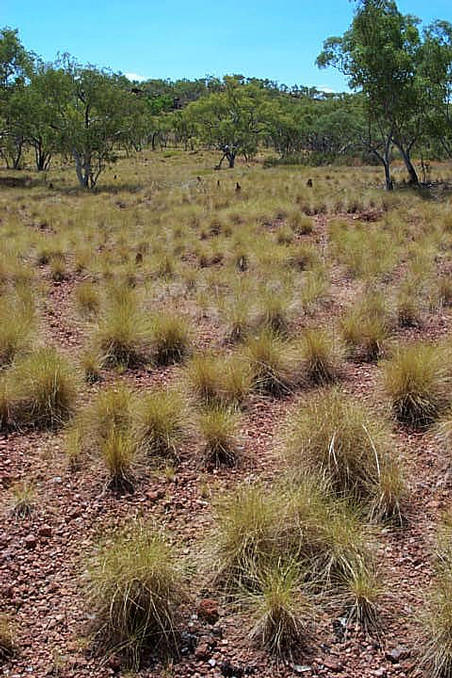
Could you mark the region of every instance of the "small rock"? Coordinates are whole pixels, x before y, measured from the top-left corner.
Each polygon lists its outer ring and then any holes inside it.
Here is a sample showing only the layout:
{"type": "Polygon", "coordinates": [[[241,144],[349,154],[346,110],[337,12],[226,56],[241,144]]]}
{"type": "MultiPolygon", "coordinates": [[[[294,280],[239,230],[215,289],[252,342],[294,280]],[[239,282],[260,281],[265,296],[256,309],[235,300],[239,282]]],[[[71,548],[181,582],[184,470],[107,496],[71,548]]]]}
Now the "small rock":
{"type": "Polygon", "coordinates": [[[405,646],[399,646],[387,652],[386,652],[385,656],[390,662],[394,664],[398,663],[402,660],[407,658],[410,656],[410,652],[405,646]]]}
{"type": "Polygon", "coordinates": [[[199,618],[204,621],[210,624],[214,624],[218,621],[219,617],[218,604],[215,600],[208,598],[201,600],[197,612],[199,618]]]}
{"type": "Polygon", "coordinates": [[[36,535],[30,534],[25,537],[24,542],[25,547],[29,549],[33,549],[35,548],[37,544],[37,540],[35,536],[36,535]]]}
{"type": "Polygon", "coordinates": [[[216,665],[216,660],[212,658],[213,659],[209,659],[207,663],[208,663],[211,668],[214,668],[216,665]]]}
{"type": "Polygon", "coordinates": [[[323,665],[331,671],[334,672],[339,672],[343,667],[343,665],[338,661],[332,658],[326,658],[322,660],[323,665]]]}
{"type": "Polygon", "coordinates": [[[198,659],[206,659],[208,658],[210,653],[208,644],[204,642],[199,645],[198,646],[195,651],[195,657],[198,659]]]}
{"type": "Polygon", "coordinates": [[[52,529],[48,524],[41,526],[38,532],[39,536],[47,538],[50,538],[52,535],[52,529]]]}

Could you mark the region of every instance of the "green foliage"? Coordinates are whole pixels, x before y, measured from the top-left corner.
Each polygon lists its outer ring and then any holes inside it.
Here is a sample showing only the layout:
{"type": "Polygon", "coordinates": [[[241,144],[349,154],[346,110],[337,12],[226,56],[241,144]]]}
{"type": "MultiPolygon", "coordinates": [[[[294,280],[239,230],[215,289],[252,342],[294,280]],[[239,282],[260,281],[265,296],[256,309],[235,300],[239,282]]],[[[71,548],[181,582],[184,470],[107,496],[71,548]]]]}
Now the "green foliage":
{"type": "Polygon", "coordinates": [[[94,342],[103,358],[103,362],[109,366],[135,367],[148,361],[150,357],[152,337],[151,326],[139,304],[138,300],[132,291],[126,288],[112,290],[112,295],[107,309],[99,321],[98,327],[94,335],[94,342]]]}
{"type": "Polygon", "coordinates": [[[316,385],[324,385],[333,382],[338,378],[341,352],[334,338],[326,332],[322,330],[306,330],[303,334],[300,343],[301,373],[301,380],[316,385]]]}
{"type": "Polygon", "coordinates": [[[36,489],[33,483],[28,481],[17,482],[12,488],[11,493],[12,494],[11,501],[11,512],[15,517],[22,518],[29,517],[35,508],[36,489]]]}
{"type": "Polygon", "coordinates": [[[135,395],[130,389],[123,385],[116,385],[101,390],[96,396],[93,401],[78,413],[67,432],[66,445],[67,451],[70,461],[75,462],[84,454],[88,454],[93,458],[100,458],[103,462],[109,475],[109,483],[111,488],[119,490],[129,489],[133,486],[134,474],[137,463],[137,442],[133,433],[133,417],[136,405],[135,395]]]}

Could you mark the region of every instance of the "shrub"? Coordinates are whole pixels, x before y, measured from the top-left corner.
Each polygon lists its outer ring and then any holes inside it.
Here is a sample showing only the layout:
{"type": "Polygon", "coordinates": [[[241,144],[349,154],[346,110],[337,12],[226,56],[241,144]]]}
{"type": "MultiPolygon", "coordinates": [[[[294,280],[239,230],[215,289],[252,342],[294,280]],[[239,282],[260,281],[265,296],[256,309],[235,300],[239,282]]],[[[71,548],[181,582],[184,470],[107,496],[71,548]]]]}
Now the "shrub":
{"type": "Polygon", "coordinates": [[[135,433],[138,444],[145,454],[151,457],[173,458],[178,459],[181,443],[186,435],[187,425],[185,409],[185,404],[178,393],[163,388],[159,388],[143,397],[137,405],[134,418],[135,424],[135,433]]]}
{"type": "Polygon", "coordinates": [[[0,613],[0,663],[14,654],[16,650],[15,633],[9,616],[3,613],[0,613]]]}
{"type": "Polygon", "coordinates": [[[394,413],[397,419],[402,423],[420,429],[427,427],[438,417],[444,402],[446,379],[443,354],[439,347],[432,345],[418,343],[410,346],[398,347],[391,358],[384,365],[384,387],[391,400],[394,413]]]}
{"type": "Polygon", "coordinates": [[[336,380],[339,374],[339,360],[340,352],[332,336],[323,330],[306,330],[303,334],[300,344],[301,372],[302,379],[316,385],[328,384],[336,380]]]}
{"type": "Polygon", "coordinates": [[[303,402],[292,416],[285,456],[294,470],[326,478],[332,490],[339,496],[344,495],[365,505],[371,513],[376,512],[381,516],[396,516],[400,514],[400,503],[403,493],[403,485],[398,464],[391,457],[389,431],[384,422],[378,423],[362,404],[356,403],[339,390],[333,389],[316,395],[307,402],[303,402]]]}
{"type": "Polygon", "coordinates": [[[133,528],[128,535],[125,531],[116,535],[110,543],[103,546],[90,565],[88,572],[87,599],[90,607],[96,612],[95,628],[97,641],[103,651],[119,651],[133,668],[138,669],[146,654],[156,651],[174,651],[177,646],[177,618],[181,604],[185,599],[185,589],[180,570],[177,565],[174,551],[159,532],[141,526],[133,528]]]}
{"type": "Polygon", "coordinates": [[[293,384],[294,376],[292,354],[288,343],[270,331],[264,330],[256,337],[251,337],[247,342],[245,348],[245,355],[248,359],[251,366],[253,378],[253,387],[263,393],[276,396],[280,396],[289,392],[293,384]]]}
{"type": "Polygon", "coordinates": [[[152,328],[153,337],[152,342],[154,358],[159,365],[166,365],[179,362],[185,358],[189,351],[191,342],[189,329],[186,322],[183,318],[170,314],[159,314],[153,319],[152,328]]]}
{"type": "Polygon", "coordinates": [[[8,394],[12,423],[17,426],[30,425],[40,428],[53,428],[59,426],[71,416],[74,410],[77,393],[76,381],[72,366],[52,348],[42,348],[22,358],[15,363],[7,377],[8,385],[8,394]]]}
{"type": "Polygon", "coordinates": [[[250,636],[257,644],[278,657],[286,660],[293,658],[293,652],[305,644],[313,621],[313,606],[309,599],[302,591],[298,569],[296,565],[283,567],[276,567],[263,575],[259,591],[250,597],[250,605],[254,623],[250,636]]]}
{"type": "Polygon", "coordinates": [[[218,467],[223,465],[230,466],[236,466],[240,457],[240,450],[237,438],[238,416],[232,410],[216,406],[206,408],[200,415],[199,420],[199,426],[203,442],[204,448],[203,454],[205,463],[210,466],[218,467]]]}

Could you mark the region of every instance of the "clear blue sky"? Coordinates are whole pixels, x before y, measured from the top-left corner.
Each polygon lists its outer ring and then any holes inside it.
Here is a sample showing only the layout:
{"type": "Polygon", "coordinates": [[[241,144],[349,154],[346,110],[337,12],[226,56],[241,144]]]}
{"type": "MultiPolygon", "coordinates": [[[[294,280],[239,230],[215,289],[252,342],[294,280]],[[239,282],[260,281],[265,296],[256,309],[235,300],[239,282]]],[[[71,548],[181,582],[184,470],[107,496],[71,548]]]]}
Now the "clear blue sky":
{"type": "MultiPolygon", "coordinates": [[[[350,23],[353,7],[348,0],[168,0],[0,0],[0,26],[18,27],[23,44],[49,61],[59,52],[67,51],[81,61],[147,77],[192,78],[211,74],[219,76],[228,73],[240,73],[248,76],[267,77],[290,85],[295,83],[330,88],[337,91],[345,89],[344,80],[334,70],[320,71],[313,64],[325,37],[342,33],[350,23]]],[[[427,22],[438,18],[452,21],[452,0],[398,0],[401,11],[414,14],[427,22]]]]}

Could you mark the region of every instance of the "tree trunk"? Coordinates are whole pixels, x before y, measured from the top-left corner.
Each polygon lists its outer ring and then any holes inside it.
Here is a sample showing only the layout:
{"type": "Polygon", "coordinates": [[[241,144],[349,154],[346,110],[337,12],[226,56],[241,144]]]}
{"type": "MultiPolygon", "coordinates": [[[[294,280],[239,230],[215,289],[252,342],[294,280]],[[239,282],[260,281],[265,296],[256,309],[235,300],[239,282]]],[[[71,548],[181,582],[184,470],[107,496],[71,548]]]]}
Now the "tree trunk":
{"type": "Polygon", "coordinates": [[[403,148],[400,144],[395,142],[397,147],[401,154],[407,170],[409,175],[409,182],[411,185],[418,186],[419,184],[419,179],[415,168],[411,160],[410,155],[410,151],[403,148]]]}
{"type": "Polygon", "coordinates": [[[45,151],[43,147],[41,142],[36,142],[34,145],[35,155],[35,159],[37,171],[46,171],[49,167],[51,158],[51,154],[45,151]]]}
{"type": "Polygon", "coordinates": [[[393,190],[393,182],[391,177],[390,168],[390,163],[385,159],[384,163],[385,177],[385,188],[388,192],[393,190]]]}
{"type": "Polygon", "coordinates": [[[227,157],[229,164],[229,168],[233,169],[235,165],[235,160],[236,156],[235,153],[230,153],[225,156],[227,157]]]}
{"type": "Polygon", "coordinates": [[[84,157],[82,162],[82,156],[74,148],[73,152],[73,156],[75,161],[76,171],[77,176],[79,183],[82,188],[90,188],[91,171],[91,167],[90,160],[84,157]]]}

